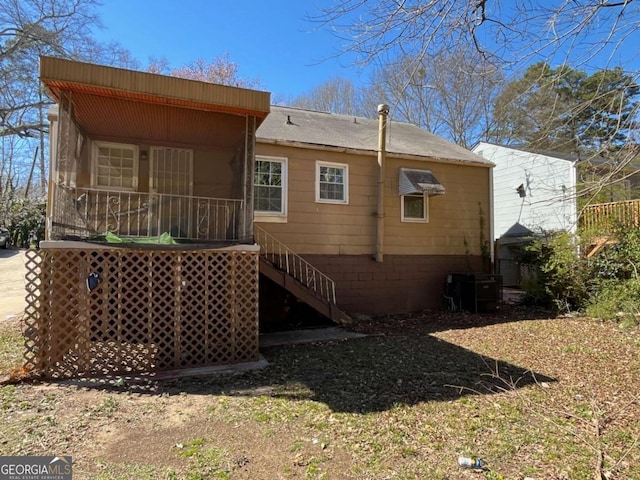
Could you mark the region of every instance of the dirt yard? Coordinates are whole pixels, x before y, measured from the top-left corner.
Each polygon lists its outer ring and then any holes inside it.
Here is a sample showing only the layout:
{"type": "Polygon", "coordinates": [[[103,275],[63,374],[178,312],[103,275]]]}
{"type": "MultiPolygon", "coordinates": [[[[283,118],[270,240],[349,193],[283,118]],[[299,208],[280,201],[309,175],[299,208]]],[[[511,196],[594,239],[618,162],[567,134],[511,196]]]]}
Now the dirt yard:
{"type": "Polygon", "coordinates": [[[11,248],[0,249],[0,325],[5,320],[14,318],[19,315],[24,311],[26,305],[25,298],[26,294],[25,287],[25,250],[11,248]]]}
{"type": "MultiPolygon", "coordinates": [[[[78,382],[9,384],[0,387],[0,455],[72,455],[75,479],[226,479],[584,479],[640,479],[640,332],[636,329],[623,330],[614,324],[578,318],[546,319],[544,313],[510,308],[497,315],[440,314],[432,313],[372,319],[353,327],[369,336],[351,340],[263,349],[270,366],[263,370],[231,376],[215,376],[160,382],[119,382],[115,379],[78,382]],[[457,466],[458,455],[482,457],[487,467],[478,473],[457,466]]],[[[15,366],[20,352],[16,322],[0,328],[0,370],[15,366]]]]}

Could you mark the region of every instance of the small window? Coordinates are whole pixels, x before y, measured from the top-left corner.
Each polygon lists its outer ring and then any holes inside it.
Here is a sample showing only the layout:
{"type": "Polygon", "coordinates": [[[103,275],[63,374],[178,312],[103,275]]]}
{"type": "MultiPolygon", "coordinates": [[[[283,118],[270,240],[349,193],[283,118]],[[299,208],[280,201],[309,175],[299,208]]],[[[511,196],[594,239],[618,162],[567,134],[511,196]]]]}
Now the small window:
{"type": "Polygon", "coordinates": [[[257,156],[255,164],[254,183],[254,214],[259,221],[270,221],[268,217],[272,217],[271,221],[279,221],[274,218],[281,217],[286,217],[286,204],[287,168],[286,158],[257,156]]]}
{"type": "Polygon", "coordinates": [[[429,197],[422,194],[415,194],[413,195],[405,195],[401,196],[401,219],[405,222],[428,222],[427,207],[429,197]]]}
{"type": "Polygon", "coordinates": [[[98,142],[93,143],[92,160],[92,185],[99,188],[114,190],[135,190],[137,187],[137,178],[138,162],[137,147],[132,145],[98,142]]]}
{"type": "Polygon", "coordinates": [[[344,204],[348,203],[348,166],[344,164],[327,163],[323,162],[317,162],[316,167],[316,201],[320,202],[335,203],[340,203],[344,204]]]}

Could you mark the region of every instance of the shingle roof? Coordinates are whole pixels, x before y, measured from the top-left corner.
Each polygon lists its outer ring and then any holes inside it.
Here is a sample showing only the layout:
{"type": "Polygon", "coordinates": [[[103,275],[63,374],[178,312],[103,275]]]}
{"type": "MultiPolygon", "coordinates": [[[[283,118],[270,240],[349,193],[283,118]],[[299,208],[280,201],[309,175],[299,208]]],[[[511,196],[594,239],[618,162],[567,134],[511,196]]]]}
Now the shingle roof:
{"type": "MultiPolygon", "coordinates": [[[[376,152],[378,145],[378,120],[278,106],[272,106],[270,113],[257,131],[257,141],[276,142],[288,142],[327,147],[333,147],[372,152],[376,152]]],[[[457,162],[491,166],[493,163],[466,149],[410,124],[391,121],[388,127],[386,150],[388,155],[405,155],[457,162]]]]}
{"type": "Polygon", "coordinates": [[[578,160],[578,163],[590,163],[596,165],[606,164],[612,162],[610,160],[598,155],[580,155],[574,152],[565,152],[554,150],[549,150],[539,149],[522,145],[503,145],[486,142],[479,142],[507,149],[521,151],[527,153],[531,153],[573,162],[578,160]]]}

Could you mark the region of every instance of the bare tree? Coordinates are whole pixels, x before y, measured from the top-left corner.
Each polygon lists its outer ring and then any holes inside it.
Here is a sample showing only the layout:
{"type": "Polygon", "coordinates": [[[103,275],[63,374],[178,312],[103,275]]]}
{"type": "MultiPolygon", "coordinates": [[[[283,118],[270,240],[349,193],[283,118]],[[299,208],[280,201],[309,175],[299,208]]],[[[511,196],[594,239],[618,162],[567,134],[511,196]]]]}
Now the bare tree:
{"type": "Polygon", "coordinates": [[[333,77],[313,89],[308,93],[295,98],[290,104],[295,107],[355,116],[368,117],[375,117],[377,103],[370,101],[368,93],[365,88],[358,88],[349,80],[339,77],[333,77]]]}
{"type": "Polygon", "coordinates": [[[38,161],[41,195],[46,187],[45,136],[47,132],[46,111],[52,102],[44,95],[38,80],[39,57],[44,55],[91,60],[98,63],[131,65],[135,63],[129,52],[116,43],[105,45],[97,43],[91,36],[93,29],[100,25],[96,14],[97,0],[3,0],[0,4],[0,137],[13,136],[28,140],[32,150],[39,149],[38,161]]]}
{"type": "Polygon", "coordinates": [[[96,3],[92,0],[4,0],[0,5],[0,135],[17,135],[23,137],[34,137],[45,128],[38,120],[37,110],[47,101],[40,98],[38,77],[37,73],[40,55],[73,57],[87,42],[91,28],[97,24],[97,18],[93,12],[96,3]]]}
{"type": "Polygon", "coordinates": [[[392,105],[396,118],[415,124],[467,148],[479,140],[485,138],[491,115],[490,107],[500,87],[504,81],[502,72],[471,48],[459,47],[450,52],[441,52],[435,55],[426,55],[418,61],[412,57],[403,57],[378,69],[374,76],[373,89],[380,91],[379,95],[392,105]]]}
{"type": "Polygon", "coordinates": [[[324,8],[310,20],[330,27],[344,42],[344,52],[355,53],[363,64],[369,64],[374,60],[408,55],[420,60],[424,55],[451,50],[458,45],[472,45],[487,58],[522,64],[553,59],[557,63],[568,63],[575,66],[583,64],[597,57],[608,64],[614,52],[619,52],[626,46],[633,46],[639,40],[634,36],[640,26],[640,4],[632,0],[559,0],[552,2],[544,0],[390,0],[385,1],[363,0],[337,0],[332,6],[324,8]]]}

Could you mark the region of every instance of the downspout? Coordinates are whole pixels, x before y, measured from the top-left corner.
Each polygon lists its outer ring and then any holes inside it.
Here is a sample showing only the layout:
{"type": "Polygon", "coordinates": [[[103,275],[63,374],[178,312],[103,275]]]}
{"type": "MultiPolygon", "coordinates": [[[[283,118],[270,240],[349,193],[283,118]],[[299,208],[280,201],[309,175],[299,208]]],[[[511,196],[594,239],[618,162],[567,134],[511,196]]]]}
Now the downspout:
{"type": "Polygon", "coordinates": [[[389,111],[389,106],[385,104],[381,104],[376,108],[379,115],[378,157],[378,175],[377,188],[376,241],[375,262],[383,262],[384,252],[384,195],[385,173],[386,136],[387,124],[387,118],[389,111]]]}
{"type": "Polygon", "coordinates": [[[489,224],[489,236],[491,248],[490,249],[490,253],[491,273],[499,273],[499,265],[497,265],[498,259],[498,242],[495,238],[495,228],[494,205],[494,166],[491,166],[489,170],[489,215],[490,219],[489,224]]]}

